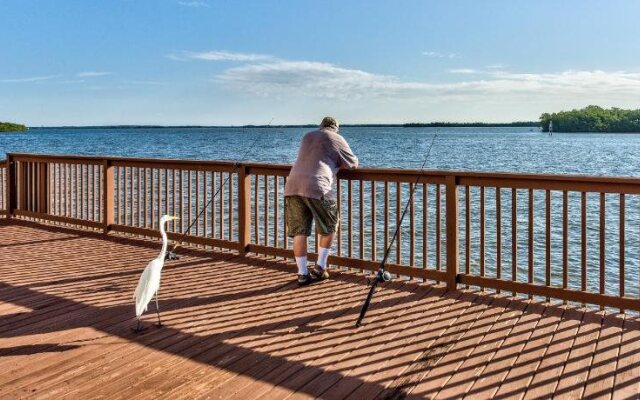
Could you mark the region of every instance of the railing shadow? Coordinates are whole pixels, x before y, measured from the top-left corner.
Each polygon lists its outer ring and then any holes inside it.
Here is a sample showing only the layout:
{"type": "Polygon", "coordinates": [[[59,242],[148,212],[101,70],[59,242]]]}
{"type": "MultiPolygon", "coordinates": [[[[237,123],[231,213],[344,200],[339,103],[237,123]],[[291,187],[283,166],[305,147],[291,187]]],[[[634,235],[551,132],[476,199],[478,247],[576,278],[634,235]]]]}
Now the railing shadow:
{"type": "MultiPolygon", "coordinates": [[[[301,377],[326,376],[330,381],[350,380],[349,385],[371,393],[379,393],[387,398],[412,397],[408,391],[416,382],[392,385],[384,381],[369,380],[366,375],[350,376],[350,369],[335,368],[333,360],[348,361],[353,357],[349,345],[387,346],[402,355],[405,348],[394,343],[407,339],[394,323],[401,314],[405,324],[424,327],[423,336],[437,335],[429,329],[434,320],[421,320],[419,311],[409,308],[400,313],[393,311],[410,302],[433,301],[431,313],[436,318],[453,318],[446,331],[418,357],[419,365],[411,369],[411,361],[395,368],[406,369],[405,376],[422,376],[430,371],[460,339],[476,339],[462,334],[469,323],[452,316],[474,305],[484,304],[490,308],[494,294],[472,294],[465,300],[459,300],[460,293],[451,292],[442,297],[442,290],[421,291],[416,289],[418,284],[397,282],[383,287],[374,300],[367,324],[358,331],[351,328],[367,285],[363,277],[345,273],[334,273],[331,280],[315,286],[298,289],[293,281],[292,266],[282,261],[215,253],[206,250],[186,249],[179,263],[168,265],[164,280],[166,297],[161,297],[161,307],[166,324],[161,330],[153,328],[141,336],[131,333],[133,308],[128,296],[118,296],[118,292],[133,288],[139,272],[130,270],[101,273],[99,269],[85,272],[83,276],[64,276],[30,285],[0,284],[0,301],[29,308],[35,304],[48,305],[29,312],[0,318],[0,337],[7,339],[88,327],[122,340],[226,371],[216,384],[221,385],[234,376],[241,376],[291,391],[299,391],[314,396],[318,394],[313,387],[306,387],[301,377]],[[210,294],[194,296],[182,285],[195,277],[197,287],[211,287],[210,294]],[[266,365],[273,365],[299,379],[286,379],[286,374],[272,375],[266,365]],[[439,298],[450,298],[458,311],[445,313],[446,306],[439,298]],[[223,274],[228,266],[240,268],[229,279],[223,274]],[[69,293],[56,294],[54,289],[61,286],[70,287],[69,293]],[[386,333],[388,343],[375,337],[381,329],[386,333]],[[304,351],[305,347],[316,351],[317,360],[304,351]],[[309,309],[308,302],[313,302],[317,310],[309,309]],[[251,269],[257,271],[249,276],[244,273],[251,269]],[[331,338],[331,342],[323,342],[323,337],[331,338]],[[337,342],[343,350],[334,350],[337,342]]],[[[69,257],[68,267],[82,266],[83,258],[110,251],[116,245],[158,247],[156,242],[96,234],[82,235],[101,240],[82,253],[69,257]]],[[[82,348],[83,343],[29,343],[1,349],[0,355],[54,354],[82,348]]],[[[527,300],[511,299],[499,312],[524,309],[521,315],[533,314],[542,319],[545,308],[530,307],[527,300]]],[[[581,319],[584,314],[560,313],[560,322],[566,318],[581,319]]],[[[489,329],[494,322],[479,321],[476,330],[489,329]]],[[[57,227],[44,229],[37,225],[42,231],[60,233],[57,227]]],[[[150,305],[149,321],[153,319],[154,306],[150,305]]],[[[50,276],[56,276],[56,265],[52,265],[50,276]]],[[[515,348],[526,343],[521,341],[510,344],[515,348]]],[[[434,374],[428,379],[441,379],[442,375],[434,374]]],[[[592,379],[609,379],[609,374],[592,379]]],[[[470,351],[472,347],[462,348],[457,351],[470,351]]],[[[553,364],[544,368],[548,370],[558,366],[553,364]]],[[[640,368],[639,364],[624,368],[640,368]]],[[[504,373],[509,371],[499,370],[491,373],[504,373]]],[[[604,359],[596,367],[610,360],[604,359]]]]}

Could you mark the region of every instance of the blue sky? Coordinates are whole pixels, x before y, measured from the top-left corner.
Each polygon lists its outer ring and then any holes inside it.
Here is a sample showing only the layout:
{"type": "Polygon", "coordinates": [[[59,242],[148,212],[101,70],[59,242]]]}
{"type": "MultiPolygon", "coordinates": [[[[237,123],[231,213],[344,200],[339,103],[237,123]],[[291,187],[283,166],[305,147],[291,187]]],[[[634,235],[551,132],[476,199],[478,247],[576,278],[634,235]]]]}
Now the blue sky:
{"type": "Polygon", "coordinates": [[[533,120],[542,112],[593,105],[640,108],[640,1],[537,0],[347,1],[82,0],[0,0],[0,118],[32,125],[141,124],[264,124],[274,117],[274,123],[316,123],[323,114],[334,114],[344,122],[487,121],[533,120]]]}

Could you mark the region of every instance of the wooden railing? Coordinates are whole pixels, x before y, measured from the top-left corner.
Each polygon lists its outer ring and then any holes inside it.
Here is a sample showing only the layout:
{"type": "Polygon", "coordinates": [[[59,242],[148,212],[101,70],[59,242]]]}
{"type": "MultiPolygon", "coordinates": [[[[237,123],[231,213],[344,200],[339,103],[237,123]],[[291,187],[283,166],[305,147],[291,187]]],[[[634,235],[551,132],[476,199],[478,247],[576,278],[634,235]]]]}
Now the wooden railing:
{"type": "MultiPolygon", "coordinates": [[[[339,173],[338,204],[341,220],[334,253],[328,261],[336,267],[376,270],[398,222],[412,185],[417,185],[398,240],[392,249],[388,269],[397,276],[444,282],[450,290],[462,285],[507,292],[521,296],[538,297],[640,311],[640,179],[575,176],[374,169],[363,168],[339,173]]],[[[184,242],[222,249],[291,258],[293,254],[284,222],[284,186],[290,169],[288,165],[199,161],[9,154],[4,172],[0,171],[5,208],[10,217],[38,219],[110,232],[158,237],[158,218],[164,214],[179,215],[182,219],[169,227],[169,238],[179,239],[193,220],[184,242]],[[203,210],[217,191],[219,195],[203,210]]],[[[311,249],[317,249],[317,238],[311,237],[311,249]]]]}
{"type": "Polygon", "coordinates": [[[7,183],[7,171],[6,167],[7,163],[4,159],[0,163],[0,218],[6,216],[7,212],[7,201],[8,193],[6,193],[7,183]]]}

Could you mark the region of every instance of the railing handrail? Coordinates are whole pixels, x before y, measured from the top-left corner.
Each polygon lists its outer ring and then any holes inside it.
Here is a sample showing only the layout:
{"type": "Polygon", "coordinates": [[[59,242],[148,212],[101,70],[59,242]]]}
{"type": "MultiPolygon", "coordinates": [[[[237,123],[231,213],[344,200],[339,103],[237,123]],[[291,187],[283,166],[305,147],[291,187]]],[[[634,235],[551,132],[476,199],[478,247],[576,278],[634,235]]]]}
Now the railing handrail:
{"type": "MultiPolygon", "coordinates": [[[[421,176],[430,177],[441,177],[454,176],[461,181],[457,183],[462,186],[477,184],[477,180],[515,180],[536,182],[549,181],[568,183],[596,183],[630,185],[640,185],[640,178],[615,176],[579,174],[545,174],[522,172],[501,172],[433,169],[417,170],[419,169],[399,168],[364,167],[351,170],[341,170],[338,178],[347,179],[359,179],[359,174],[397,175],[411,177],[421,176]]],[[[154,165],[169,164],[184,166],[220,166],[231,167],[235,166],[253,169],[269,170],[287,172],[292,168],[291,164],[256,162],[237,162],[225,160],[197,160],[106,156],[51,154],[27,153],[7,153],[7,159],[30,159],[42,161],[70,161],[74,160],[88,162],[93,161],[97,164],[105,161],[121,163],[149,163],[154,165]]]]}

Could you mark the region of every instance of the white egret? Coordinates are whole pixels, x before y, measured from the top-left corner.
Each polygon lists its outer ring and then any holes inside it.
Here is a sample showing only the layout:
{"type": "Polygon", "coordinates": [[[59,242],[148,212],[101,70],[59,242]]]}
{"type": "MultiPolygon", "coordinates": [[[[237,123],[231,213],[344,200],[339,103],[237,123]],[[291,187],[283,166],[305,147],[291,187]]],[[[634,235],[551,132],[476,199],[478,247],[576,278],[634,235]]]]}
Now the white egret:
{"type": "Polygon", "coordinates": [[[149,262],[141,275],[136,289],[134,293],[136,312],[136,316],[138,321],[137,326],[134,330],[137,332],[141,331],[141,323],[140,319],[143,312],[147,310],[148,305],[155,295],[156,308],[158,320],[158,326],[161,325],[158,302],[158,292],[160,284],[161,273],[167,253],[168,241],[165,226],[167,222],[180,219],[174,216],[165,215],[160,218],[160,231],[163,243],[161,251],[157,258],[149,262]]]}

